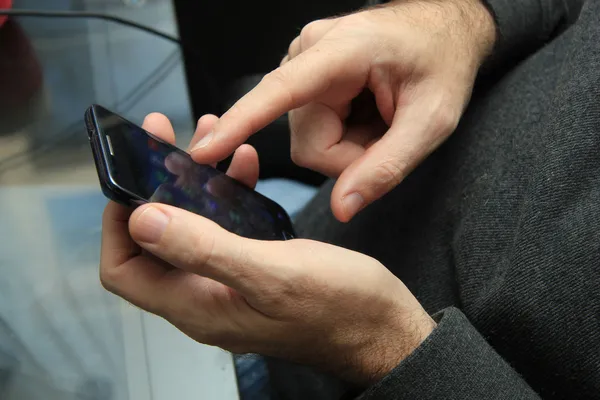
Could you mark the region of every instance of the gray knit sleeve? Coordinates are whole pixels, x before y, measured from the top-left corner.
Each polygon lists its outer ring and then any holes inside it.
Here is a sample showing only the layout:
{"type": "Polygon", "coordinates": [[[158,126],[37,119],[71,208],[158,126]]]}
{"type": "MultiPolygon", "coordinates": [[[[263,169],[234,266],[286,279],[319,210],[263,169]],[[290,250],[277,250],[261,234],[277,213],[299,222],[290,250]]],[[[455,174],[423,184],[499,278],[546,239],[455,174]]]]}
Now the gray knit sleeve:
{"type": "MultiPolygon", "coordinates": [[[[497,25],[498,37],[495,50],[483,67],[484,72],[507,66],[511,66],[534,52],[550,40],[565,26],[577,16],[585,0],[478,0],[484,3],[492,14],[497,25]]],[[[368,0],[368,4],[385,3],[389,0],[368,0]]]]}
{"type": "Polygon", "coordinates": [[[579,13],[584,0],[482,0],[494,17],[497,26],[498,36],[495,49],[488,61],[483,66],[484,71],[514,65],[543,46],[557,34],[579,13]]]}
{"type": "Polygon", "coordinates": [[[461,311],[455,308],[449,308],[434,316],[439,325],[420,347],[416,350],[385,378],[360,396],[360,400],[382,399],[389,400],[414,400],[453,399],[472,400],[517,399],[531,400],[540,398],[518,374],[486,341],[470,323],[461,311]]]}

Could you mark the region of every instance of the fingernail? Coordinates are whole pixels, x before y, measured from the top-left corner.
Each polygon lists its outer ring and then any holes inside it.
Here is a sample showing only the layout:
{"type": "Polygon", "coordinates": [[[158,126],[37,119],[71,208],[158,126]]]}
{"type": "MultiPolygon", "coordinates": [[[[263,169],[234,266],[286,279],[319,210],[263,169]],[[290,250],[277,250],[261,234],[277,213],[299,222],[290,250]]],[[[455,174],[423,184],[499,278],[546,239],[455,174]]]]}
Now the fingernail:
{"type": "Polygon", "coordinates": [[[342,203],[346,211],[349,216],[353,216],[360,211],[363,207],[365,203],[364,199],[359,193],[355,192],[348,195],[342,198],[342,203]]]}
{"type": "Polygon", "coordinates": [[[214,132],[209,132],[209,133],[199,140],[191,150],[192,152],[196,150],[207,146],[212,140],[214,136],[214,132]]]}
{"type": "Polygon", "coordinates": [[[138,240],[147,243],[155,243],[159,242],[169,222],[169,217],[157,208],[153,207],[147,207],[137,219],[136,224],[137,226],[136,231],[139,233],[136,235],[138,240]]]}

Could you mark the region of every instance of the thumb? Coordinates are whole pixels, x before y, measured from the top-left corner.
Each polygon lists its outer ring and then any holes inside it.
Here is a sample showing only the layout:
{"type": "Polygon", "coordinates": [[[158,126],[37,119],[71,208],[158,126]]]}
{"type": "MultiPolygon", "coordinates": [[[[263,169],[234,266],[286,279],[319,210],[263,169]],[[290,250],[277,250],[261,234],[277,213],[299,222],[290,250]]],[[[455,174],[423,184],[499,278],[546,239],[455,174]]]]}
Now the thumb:
{"type": "Polygon", "coordinates": [[[141,206],[134,211],[129,220],[129,231],[133,240],[142,248],[160,259],[181,270],[205,277],[219,282],[236,290],[243,295],[255,295],[264,289],[263,284],[281,271],[281,260],[288,256],[290,245],[285,242],[265,242],[243,238],[227,231],[212,221],[184,210],[164,204],[153,203],[141,206]]]}
{"type": "Polygon", "coordinates": [[[396,111],[392,125],[383,137],[369,148],[362,156],[345,169],[334,186],[331,199],[332,210],[337,219],[343,222],[348,222],[360,211],[392,190],[424,159],[440,145],[456,127],[458,120],[457,113],[451,112],[449,108],[433,105],[427,98],[428,102],[415,103],[396,111]]]}

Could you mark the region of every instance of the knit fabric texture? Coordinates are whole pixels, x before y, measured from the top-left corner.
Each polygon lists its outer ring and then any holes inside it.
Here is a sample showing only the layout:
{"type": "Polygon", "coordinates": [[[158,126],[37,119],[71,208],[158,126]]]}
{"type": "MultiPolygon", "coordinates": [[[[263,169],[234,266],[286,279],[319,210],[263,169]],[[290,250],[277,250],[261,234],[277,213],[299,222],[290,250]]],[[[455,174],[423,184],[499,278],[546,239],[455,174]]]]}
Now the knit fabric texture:
{"type": "Polygon", "coordinates": [[[600,399],[600,2],[556,0],[488,0],[501,34],[495,51],[480,75],[469,107],[454,135],[391,193],[366,209],[347,225],[336,222],[328,206],[332,183],[327,184],[297,219],[300,236],[337,244],[375,257],[402,280],[440,324],[431,336],[382,381],[370,388],[358,388],[305,367],[269,359],[273,391],[277,399],[337,399],[348,393],[366,399],[600,399]]]}

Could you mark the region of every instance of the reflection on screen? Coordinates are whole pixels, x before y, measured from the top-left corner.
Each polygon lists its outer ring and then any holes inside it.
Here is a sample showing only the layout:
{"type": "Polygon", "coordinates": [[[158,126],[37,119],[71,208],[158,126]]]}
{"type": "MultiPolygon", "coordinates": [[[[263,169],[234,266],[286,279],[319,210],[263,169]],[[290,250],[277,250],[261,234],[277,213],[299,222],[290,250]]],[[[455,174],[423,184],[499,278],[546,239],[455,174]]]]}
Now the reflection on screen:
{"type": "Polygon", "coordinates": [[[113,128],[111,135],[113,146],[116,141],[121,149],[115,149],[115,153],[120,152],[131,155],[128,160],[130,176],[121,178],[130,182],[121,184],[141,197],[150,201],[168,204],[205,216],[228,230],[241,236],[265,240],[283,239],[289,219],[283,210],[273,203],[268,203],[259,195],[247,189],[215,169],[197,164],[185,153],[151,137],[138,127],[128,124],[119,124],[113,128]],[[114,136],[118,128],[118,141],[114,136]]]}

